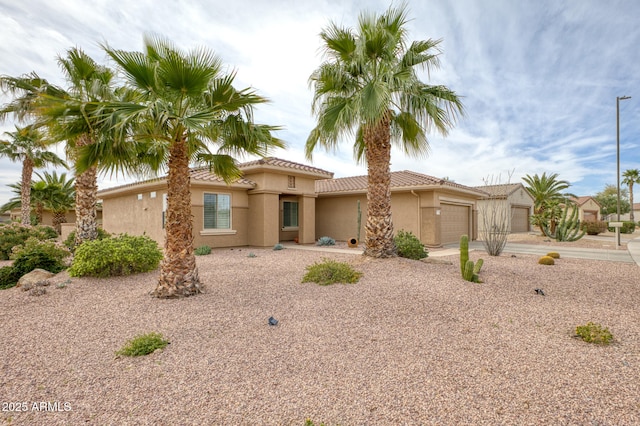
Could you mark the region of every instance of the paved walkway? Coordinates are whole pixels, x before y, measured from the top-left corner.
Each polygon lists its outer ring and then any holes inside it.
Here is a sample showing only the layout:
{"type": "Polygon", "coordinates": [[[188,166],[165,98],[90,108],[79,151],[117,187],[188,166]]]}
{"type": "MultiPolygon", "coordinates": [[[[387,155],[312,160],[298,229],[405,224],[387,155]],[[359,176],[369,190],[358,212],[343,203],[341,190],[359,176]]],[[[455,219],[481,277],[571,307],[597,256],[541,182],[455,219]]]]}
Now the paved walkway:
{"type": "MultiPolygon", "coordinates": [[[[563,257],[611,261],[640,264],[640,237],[637,238],[626,240],[627,245],[627,249],[600,249],[548,246],[532,244],[527,244],[507,243],[504,250],[505,253],[543,255],[552,251],[558,251],[563,257]]],[[[362,254],[363,250],[361,246],[354,248],[341,248],[330,246],[303,245],[291,243],[283,243],[286,248],[302,250],[317,251],[352,254],[362,254]]],[[[429,257],[439,257],[459,254],[459,244],[446,245],[443,249],[433,249],[429,251],[429,257]]],[[[470,249],[484,251],[484,247],[481,241],[472,241],[469,245],[470,249]]]]}

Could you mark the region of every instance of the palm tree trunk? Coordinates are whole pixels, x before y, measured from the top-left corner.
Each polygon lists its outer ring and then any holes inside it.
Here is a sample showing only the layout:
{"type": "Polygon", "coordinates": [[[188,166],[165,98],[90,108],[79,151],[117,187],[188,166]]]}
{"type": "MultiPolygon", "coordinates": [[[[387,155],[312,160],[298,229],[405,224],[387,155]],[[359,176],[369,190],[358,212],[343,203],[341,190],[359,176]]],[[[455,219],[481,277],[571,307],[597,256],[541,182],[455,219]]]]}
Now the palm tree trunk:
{"type": "Polygon", "coordinates": [[[60,212],[54,211],[52,221],[52,225],[58,234],[59,236],[61,233],[61,225],[62,223],[66,223],[66,220],[65,211],[60,212]]]}
{"type": "Polygon", "coordinates": [[[21,186],[21,221],[22,225],[29,226],[31,225],[30,215],[31,209],[31,202],[30,198],[31,192],[31,182],[34,164],[32,160],[27,157],[24,161],[22,169],[21,186]]]}
{"type": "MultiPolygon", "coordinates": [[[[76,195],[75,211],[76,215],[76,233],[75,240],[76,246],[85,241],[94,240],[98,237],[97,230],[96,212],[97,196],[97,170],[96,166],[92,166],[76,177],[75,181],[76,195]]],[[[90,135],[86,134],[79,137],[76,143],[78,148],[91,144],[93,142],[90,135]]]]}
{"type": "Polygon", "coordinates": [[[191,201],[189,167],[189,160],[186,137],[182,139],[173,143],[170,148],[168,166],[167,213],[166,211],[164,257],[160,266],[160,275],[158,283],[153,295],[160,298],[173,298],[190,296],[202,292],[193,247],[193,219],[191,213],[191,201]]]}
{"type": "Polygon", "coordinates": [[[393,225],[391,211],[390,158],[391,154],[390,131],[390,118],[388,113],[380,122],[372,126],[364,126],[364,138],[368,171],[367,210],[367,219],[365,227],[365,246],[364,255],[379,258],[383,258],[396,256],[396,249],[393,239],[393,225]]]}
{"type": "Polygon", "coordinates": [[[633,202],[634,204],[633,197],[633,182],[632,180],[629,184],[630,206],[631,204],[630,213],[630,221],[634,222],[634,215],[633,202]]]}

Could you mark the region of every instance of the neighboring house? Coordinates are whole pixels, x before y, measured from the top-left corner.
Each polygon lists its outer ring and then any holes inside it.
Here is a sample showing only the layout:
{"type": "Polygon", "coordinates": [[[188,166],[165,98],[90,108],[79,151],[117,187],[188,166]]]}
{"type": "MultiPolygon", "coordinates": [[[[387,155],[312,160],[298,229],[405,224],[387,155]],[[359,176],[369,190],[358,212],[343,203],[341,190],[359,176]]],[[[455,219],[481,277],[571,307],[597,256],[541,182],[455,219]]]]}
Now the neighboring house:
{"type": "Polygon", "coordinates": [[[0,223],[7,223],[11,222],[11,213],[9,212],[2,212],[4,213],[0,213],[0,223]]]}
{"type": "MultiPolygon", "coordinates": [[[[401,230],[410,231],[420,239],[423,244],[434,246],[459,242],[460,236],[467,233],[472,239],[477,238],[477,201],[488,194],[479,190],[442,179],[410,171],[391,172],[391,200],[392,218],[395,231],[401,230]]],[[[367,175],[316,181],[316,191],[318,195],[316,202],[316,229],[318,237],[326,235],[341,240],[346,240],[357,236],[357,200],[361,203],[362,219],[361,239],[365,236],[364,228],[366,221],[367,195],[367,175]]]]}
{"type": "MultiPolygon", "coordinates": [[[[312,243],[316,240],[315,221],[315,180],[333,177],[333,173],[317,168],[271,157],[238,165],[245,176],[229,185],[210,171],[208,167],[192,169],[190,178],[192,210],[194,231],[194,246],[207,245],[211,247],[256,246],[272,246],[281,241],[290,241],[297,237],[301,243],[312,243]]],[[[164,240],[164,216],[167,206],[167,186],[166,177],[155,179],[99,191],[98,195],[103,203],[103,228],[111,233],[145,234],[162,244],[164,240]]]]}
{"type": "MultiPolygon", "coordinates": [[[[640,203],[634,203],[633,206],[634,215],[634,219],[636,222],[640,221],[640,203]]],[[[623,221],[629,221],[630,219],[630,213],[620,214],[620,220],[623,221]]],[[[617,219],[617,215],[618,214],[615,213],[608,215],[608,220],[611,221],[616,221],[617,219]]]]}
{"type": "Polygon", "coordinates": [[[478,204],[479,217],[478,222],[479,231],[484,230],[485,223],[490,223],[491,212],[499,213],[505,211],[508,222],[508,229],[510,233],[523,232],[528,232],[530,229],[530,217],[533,213],[534,199],[521,183],[515,183],[513,184],[506,184],[477,186],[476,189],[486,192],[489,196],[479,201],[478,204]]]}
{"type": "MultiPolygon", "coordinates": [[[[357,236],[357,200],[361,200],[362,222],[361,239],[365,235],[367,176],[333,179],[333,173],[317,168],[276,158],[270,157],[238,165],[243,173],[243,178],[229,185],[205,168],[191,169],[192,213],[194,222],[194,246],[207,245],[212,247],[257,246],[267,247],[282,241],[291,241],[297,238],[300,243],[313,243],[318,238],[325,235],[340,240],[347,240],[357,236]]],[[[460,235],[467,234],[474,238],[477,234],[477,201],[488,194],[479,190],[410,171],[392,172],[391,181],[392,216],[395,230],[412,231],[425,244],[432,246],[458,242],[460,235]]],[[[110,233],[146,234],[162,245],[164,238],[163,221],[166,208],[166,177],[98,191],[103,204],[103,228],[110,233]]]]}
{"type": "Polygon", "coordinates": [[[579,221],[597,221],[601,220],[600,212],[601,210],[601,205],[593,197],[589,196],[581,196],[576,198],[572,198],[578,207],[579,211],[579,221]]]}

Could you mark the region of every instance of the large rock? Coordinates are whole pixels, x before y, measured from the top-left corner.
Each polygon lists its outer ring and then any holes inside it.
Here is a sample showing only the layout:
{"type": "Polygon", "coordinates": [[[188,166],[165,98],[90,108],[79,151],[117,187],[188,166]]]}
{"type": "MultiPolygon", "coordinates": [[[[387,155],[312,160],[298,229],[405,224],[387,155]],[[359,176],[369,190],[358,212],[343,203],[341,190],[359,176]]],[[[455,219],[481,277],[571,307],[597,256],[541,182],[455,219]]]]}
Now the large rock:
{"type": "Polygon", "coordinates": [[[55,276],[56,275],[43,269],[38,268],[22,276],[19,280],[16,286],[19,287],[24,287],[29,289],[34,287],[39,283],[43,282],[55,276]]]}

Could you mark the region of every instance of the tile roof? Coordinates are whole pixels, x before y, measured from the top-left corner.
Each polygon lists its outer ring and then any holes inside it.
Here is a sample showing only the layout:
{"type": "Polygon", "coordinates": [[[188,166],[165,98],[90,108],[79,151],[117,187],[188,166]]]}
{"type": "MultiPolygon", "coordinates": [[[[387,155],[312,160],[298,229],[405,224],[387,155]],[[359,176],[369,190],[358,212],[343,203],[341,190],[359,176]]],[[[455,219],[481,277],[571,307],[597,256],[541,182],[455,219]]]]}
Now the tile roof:
{"type": "MultiPolygon", "coordinates": [[[[482,193],[483,191],[443,179],[411,171],[401,171],[391,172],[391,188],[395,189],[439,186],[459,189],[482,193]]],[[[315,182],[315,188],[317,193],[362,192],[367,190],[367,175],[332,179],[319,180],[315,182]]]]}
{"type": "Polygon", "coordinates": [[[290,169],[298,171],[323,175],[329,177],[333,177],[333,173],[322,169],[303,164],[281,159],[274,157],[265,157],[265,158],[238,164],[238,167],[242,170],[263,166],[270,166],[280,168],[290,169]]]}
{"type": "MultiPolygon", "coordinates": [[[[200,168],[190,169],[190,177],[192,180],[213,182],[217,182],[221,183],[226,184],[224,180],[212,171],[210,171],[209,167],[198,167],[200,168]]],[[[234,183],[255,186],[255,182],[245,178],[240,178],[232,182],[234,183]]],[[[162,178],[163,180],[166,176],[162,178]]]]}
{"type": "Polygon", "coordinates": [[[596,204],[600,205],[597,201],[596,199],[591,196],[581,196],[577,197],[571,197],[571,199],[579,205],[583,205],[584,204],[590,200],[592,200],[597,203],[596,204]]]}
{"type": "Polygon", "coordinates": [[[497,197],[503,197],[509,195],[522,186],[522,184],[518,183],[511,184],[503,184],[491,185],[475,186],[474,188],[481,190],[490,194],[490,196],[497,197]]]}

